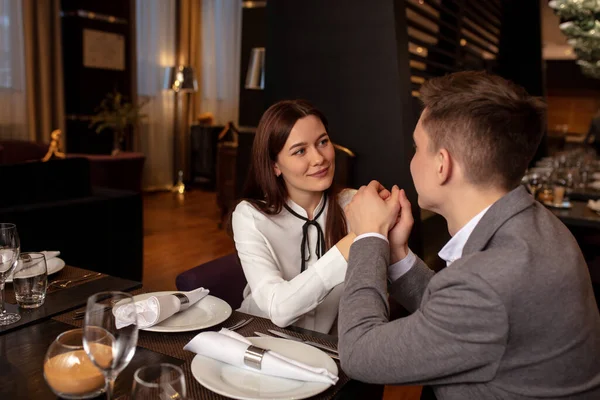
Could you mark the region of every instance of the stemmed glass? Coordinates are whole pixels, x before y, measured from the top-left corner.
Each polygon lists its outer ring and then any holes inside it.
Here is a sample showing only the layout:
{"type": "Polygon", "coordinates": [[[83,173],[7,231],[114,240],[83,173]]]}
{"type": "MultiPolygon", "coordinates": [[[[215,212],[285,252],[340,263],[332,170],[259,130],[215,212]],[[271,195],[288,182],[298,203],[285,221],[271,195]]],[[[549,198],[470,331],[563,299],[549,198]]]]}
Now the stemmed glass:
{"type": "Polygon", "coordinates": [[[171,400],[173,399],[182,400],[186,398],[186,387],[183,372],[180,368],[174,365],[166,363],[144,366],[137,370],[134,375],[134,381],[132,391],[132,396],[133,400],[146,400],[150,399],[165,400],[171,400]]]}
{"type": "Polygon", "coordinates": [[[100,292],[88,298],[85,315],[83,333],[83,344],[85,351],[94,364],[104,373],[106,384],[106,398],[109,400],[113,398],[114,383],[119,373],[127,366],[134,355],[137,343],[138,331],[136,310],[133,298],[130,294],[121,292],[100,292]]]}
{"type": "Polygon", "coordinates": [[[21,316],[16,313],[7,313],[4,307],[4,290],[6,280],[18,262],[18,258],[20,253],[20,243],[16,225],[9,223],[0,223],[0,326],[8,325],[16,322],[20,320],[21,316]]]}

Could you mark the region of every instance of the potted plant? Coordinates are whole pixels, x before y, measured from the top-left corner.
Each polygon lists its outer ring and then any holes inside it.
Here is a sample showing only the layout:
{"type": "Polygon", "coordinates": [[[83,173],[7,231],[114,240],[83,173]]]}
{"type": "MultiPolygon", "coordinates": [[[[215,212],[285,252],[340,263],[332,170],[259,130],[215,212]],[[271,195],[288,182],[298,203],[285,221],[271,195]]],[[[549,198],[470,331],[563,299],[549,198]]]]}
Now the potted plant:
{"type": "Polygon", "coordinates": [[[96,126],[95,132],[100,133],[106,129],[113,130],[113,149],[111,154],[114,156],[120,153],[122,145],[126,132],[133,127],[140,121],[148,117],[146,114],[141,113],[141,109],[148,103],[149,99],[144,97],[137,106],[125,101],[121,93],[116,91],[107,95],[97,109],[98,113],[91,118],[90,127],[96,126]]]}

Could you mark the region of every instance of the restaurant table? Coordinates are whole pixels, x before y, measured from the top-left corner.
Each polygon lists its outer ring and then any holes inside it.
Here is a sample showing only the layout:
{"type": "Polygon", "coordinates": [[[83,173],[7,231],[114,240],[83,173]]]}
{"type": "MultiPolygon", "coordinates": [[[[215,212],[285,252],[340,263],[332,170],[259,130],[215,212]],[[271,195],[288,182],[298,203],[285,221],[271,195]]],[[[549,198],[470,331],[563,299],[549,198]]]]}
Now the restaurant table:
{"type": "Polygon", "coordinates": [[[591,188],[587,188],[585,189],[577,189],[571,192],[569,196],[571,200],[579,201],[598,200],[600,199],[600,190],[595,189],[591,188]]]}
{"type": "Polygon", "coordinates": [[[79,307],[85,304],[89,296],[95,293],[108,290],[127,291],[142,287],[140,282],[119,278],[103,274],[97,275],[96,272],[66,265],[63,270],[49,277],[49,283],[55,280],[70,279],[74,280],[88,274],[93,274],[89,279],[74,282],[65,288],[49,288],[44,304],[40,307],[33,309],[21,309],[15,303],[12,283],[5,283],[5,307],[8,312],[18,312],[22,318],[16,323],[5,326],[0,326],[0,334],[15,330],[79,307]]]}
{"type": "MultiPolygon", "coordinates": [[[[16,329],[0,333],[0,375],[5,385],[0,385],[0,398],[15,399],[21,398],[56,399],[43,378],[42,366],[45,352],[57,335],[67,330],[79,327],[84,323],[81,319],[73,319],[75,311],[84,310],[85,301],[78,300],[79,306],[66,308],[63,312],[56,313],[50,318],[39,318],[29,324],[16,329]]],[[[182,349],[200,331],[177,333],[160,333],[140,331],[135,355],[130,363],[118,377],[115,387],[115,398],[123,400],[129,398],[132,384],[134,371],[141,366],[165,362],[180,366],[184,372],[189,399],[205,400],[228,399],[203,387],[191,374],[191,361],[196,355],[182,349]]],[[[341,370],[339,362],[336,362],[339,370],[339,380],[337,384],[310,399],[381,399],[384,389],[383,385],[372,385],[350,380],[341,370]]],[[[90,282],[58,291],[66,296],[72,295],[81,300],[84,291],[86,296],[93,294],[96,287],[90,285],[95,284],[102,286],[102,290],[131,290],[136,288],[122,289],[127,285],[123,279],[108,276],[90,282]],[[102,280],[109,285],[99,285],[102,280]]],[[[301,328],[290,327],[284,331],[293,333],[297,336],[331,346],[337,346],[337,338],[301,328]]],[[[267,329],[283,330],[274,325],[271,321],[263,318],[253,317],[255,321],[236,331],[244,336],[254,336],[254,330],[267,333],[267,329]]],[[[235,310],[230,317],[221,324],[207,329],[214,330],[233,325],[237,321],[251,317],[235,310]]],[[[139,288],[133,294],[144,293],[139,288]]]]}
{"type": "Polygon", "coordinates": [[[571,201],[572,208],[567,209],[563,209],[548,207],[567,227],[586,228],[600,229],[600,214],[592,210],[588,207],[586,202],[578,201],[571,201]]]}

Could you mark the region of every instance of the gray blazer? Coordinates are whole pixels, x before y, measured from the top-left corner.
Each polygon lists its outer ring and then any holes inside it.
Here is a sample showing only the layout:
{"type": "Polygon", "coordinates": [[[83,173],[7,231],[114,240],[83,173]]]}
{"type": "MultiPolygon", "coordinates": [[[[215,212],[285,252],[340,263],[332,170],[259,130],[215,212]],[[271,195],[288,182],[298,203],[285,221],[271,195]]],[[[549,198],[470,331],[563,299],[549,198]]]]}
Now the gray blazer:
{"type": "Polygon", "coordinates": [[[600,317],[594,298],[588,270],[577,243],[564,225],[526,192],[525,188],[519,187],[498,200],[486,213],[474,230],[464,248],[462,257],[435,275],[419,258],[409,271],[390,286],[390,294],[411,312],[410,316],[389,322],[387,267],[389,263],[389,246],[384,240],[372,237],[362,239],[352,244],[339,317],[339,345],[343,370],[351,377],[366,382],[386,384],[432,384],[438,400],[496,399],[600,399],[600,317]]]}

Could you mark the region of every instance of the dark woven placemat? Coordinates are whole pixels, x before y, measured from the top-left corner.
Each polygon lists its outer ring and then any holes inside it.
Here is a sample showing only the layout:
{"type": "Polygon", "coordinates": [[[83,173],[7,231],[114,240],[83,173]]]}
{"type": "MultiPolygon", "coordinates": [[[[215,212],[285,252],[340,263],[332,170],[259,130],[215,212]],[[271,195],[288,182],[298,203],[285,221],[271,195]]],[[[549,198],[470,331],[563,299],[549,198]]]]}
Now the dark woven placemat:
{"type": "MultiPolygon", "coordinates": [[[[138,346],[185,361],[181,367],[186,377],[189,398],[203,400],[218,400],[227,399],[227,397],[215,393],[204,387],[195,380],[191,372],[191,362],[195,354],[182,349],[193,337],[201,331],[181,333],[163,333],[139,331],[138,346]]],[[[275,329],[284,332],[268,319],[250,316],[246,314],[234,311],[231,317],[220,325],[208,330],[217,330],[223,327],[231,326],[240,320],[252,317],[253,321],[244,327],[236,331],[242,335],[248,337],[256,336],[253,331],[268,333],[268,329],[275,329]]],[[[337,384],[324,392],[311,398],[319,400],[330,400],[349,380],[340,367],[339,362],[336,361],[339,373],[339,380],[337,384]]],[[[83,323],[81,319],[73,320],[74,312],[85,309],[81,308],[52,318],[76,326],[81,327],[83,323]]],[[[332,347],[337,347],[337,343],[293,332],[285,331],[285,332],[304,339],[314,341],[332,347]]],[[[131,292],[137,294],[146,292],[142,289],[131,292]]],[[[122,396],[118,399],[126,399],[126,396],[122,396]]]]}
{"type": "MultiPolygon", "coordinates": [[[[70,283],[67,287],[72,287],[98,279],[99,279],[107,275],[103,274],[99,275],[96,272],[66,265],[61,271],[48,277],[48,287],[47,294],[63,289],[56,285],[50,286],[51,282],[81,278],[88,275],[90,279],[70,283]]],[[[16,304],[16,301],[12,282],[5,285],[5,302],[13,304],[16,304]]]]}

